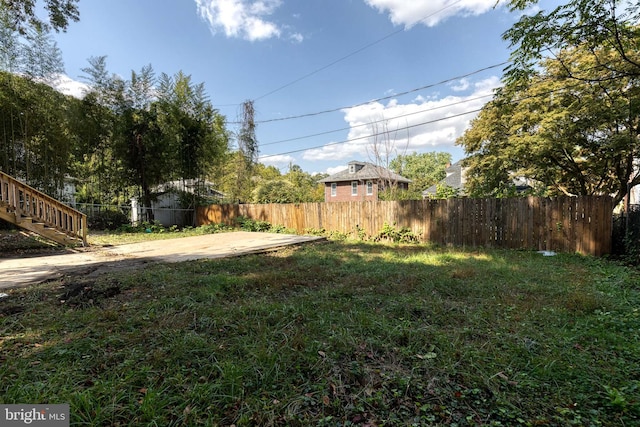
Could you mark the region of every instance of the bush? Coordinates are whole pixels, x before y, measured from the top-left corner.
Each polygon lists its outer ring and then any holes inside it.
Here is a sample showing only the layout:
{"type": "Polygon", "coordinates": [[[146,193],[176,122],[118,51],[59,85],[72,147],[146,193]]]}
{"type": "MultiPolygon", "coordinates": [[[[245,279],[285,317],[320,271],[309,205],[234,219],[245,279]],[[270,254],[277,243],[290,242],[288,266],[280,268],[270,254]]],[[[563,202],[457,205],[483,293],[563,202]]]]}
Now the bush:
{"type": "Polygon", "coordinates": [[[247,217],[240,216],[235,220],[239,228],[245,231],[256,232],[265,232],[271,230],[271,224],[266,221],[257,221],[247,217]]]}
{"type": "Polygon", "coordinates": [[[121,225],[117,230],[121,232],[128,233],[163,233],[168,230],[158,222],[150,222],[144,221],[136,225],[126,224],[121,225]]]}
{"type": "Polygon", "coordinates": [[[87,224],[89,229],[98,230],[115,230],[130,223],[129,217],[121,211],[113,210],[106,210],[91,215],[87,217],[87,224]]]}
{"type": "Polygon", "coordinates": [[[614,216],[613,224],[612,243],[612,254],[615,258],[619,259],[628,264],[637,266],[640,265],[640,205],[631,205],[628,213],[622,213],[614,216]]]}
{"type": "Polygon", "coordinates": [[[210,223],[212,224],[208,224],[197,227],[197,232],[201,234],[213,234],[221,232],[233,230],[233,228],[224,224],[210,223]]]}
{"type": "Polygon", "coordinates": [[[391,241],[397,243],[419,243],[419,239],[408,227],[396,228],[395,223],[391,225],[385,222],[382,229],[380,231],[374,238],[374,241],[378,241],[383,240],[391,241]]]}

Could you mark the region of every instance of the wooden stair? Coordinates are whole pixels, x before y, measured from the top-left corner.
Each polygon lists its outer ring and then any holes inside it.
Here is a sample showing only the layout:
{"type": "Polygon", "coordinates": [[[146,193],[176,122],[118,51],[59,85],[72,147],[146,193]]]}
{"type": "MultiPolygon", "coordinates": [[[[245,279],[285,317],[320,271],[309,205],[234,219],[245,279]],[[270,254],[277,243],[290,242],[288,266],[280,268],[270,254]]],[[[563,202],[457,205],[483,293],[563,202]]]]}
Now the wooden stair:
{"type": "Polygon", "coordinates": [[[81,244],[87,246],[87,228],[86,215],[0,171],[0,218],[19,227],[65,246],[81,244]]]}

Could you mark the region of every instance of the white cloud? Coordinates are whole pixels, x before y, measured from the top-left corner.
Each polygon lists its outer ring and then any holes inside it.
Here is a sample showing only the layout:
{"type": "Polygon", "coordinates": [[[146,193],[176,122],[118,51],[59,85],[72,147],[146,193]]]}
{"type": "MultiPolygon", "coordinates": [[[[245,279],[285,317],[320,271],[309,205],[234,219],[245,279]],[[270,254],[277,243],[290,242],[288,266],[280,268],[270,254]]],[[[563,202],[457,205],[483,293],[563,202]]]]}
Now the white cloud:
{"type": "Polygon", "coordinates": [[[364,0],[369,6],[376,9],[381,13],[388,13],[390,18],[394,25],[404,25],[407,29],[419,23],[429,26],[434,26],[449,17],[456,15],[478,15],[486,12],[492,9],[497,4],[497,0],[462,0],[453,4],[448,0],[364,0]]]}
{"type": "MultiPolygon", "coordinates": [[[[285,29],[269,18],[282,4],[282,0],[195,0],[198,13],[208,24],[213,34],[222,30],[227,37],[242,38],[251,41],[257,41],[280,37],[285,29]]],[[[304,37],[298,33],[292,33],[287,37],[298,44],[304,37]]]]}
{"type": "Polygon", "coordinates": [[[295,163],[295,157],[288,155],[272,155],[274,156],[265,155],[265,157],[258,157],[258,161],[266,165],[273,165],[275,166],[280,165],[284,165],[286,166],[290,164],[295,163]]]}
{"type": "Polygon", "coordinates": [[[347,166],[343,165],[335,167],[330,167],[326,169],[326,173],[330,175],[343,171],[347,169],[347,166]]]}
{"type": "Polygon", "coordinates": [[[468,86],[474,89],[470,94],[463,96],[452,96],[436,99],[429,97],[417,97],[408,104],[402,104],[393,98],[387,105],[376,102],[343,110],[345,121],[350,125],[347,143],[328,144],[321,148],[306,151],[303,156],[306,160],[360,160],[373,161],[372,147],[377,144],[381,151],[388,151],[391,158],[404,152],[448,151],[454,148],[456,139],[461,136],[477,113],[491,98],[494,89],[500,85],[500,79],[494,76],[468,86]],[[386,150],[385,145],[392,147],[386,150]]]}
{"type": "Polygon", "coordinates": [[[458,84],[451,84],[450,86],[453,91],[463,91],[469,88],[469,82],[467,78],[463,78],[456,83],[458,84]]]}
{"type": "Polygon", "coordinates": [[[292,33],[289,35],[289,39],[296,43],[302,43],[302,42],[304,39],[303,35],[299,33],[292,33]]]}
{"type": "Polygon", "coordinates": [[[84,97],[85,93],[89,90],[89,86],[81,82],[74,80],[68,76],[63,74],[59,74],[54,80],[53,87],[60,92],[66,95],[70,95],[76,98],[80,99],[84,97]]]}

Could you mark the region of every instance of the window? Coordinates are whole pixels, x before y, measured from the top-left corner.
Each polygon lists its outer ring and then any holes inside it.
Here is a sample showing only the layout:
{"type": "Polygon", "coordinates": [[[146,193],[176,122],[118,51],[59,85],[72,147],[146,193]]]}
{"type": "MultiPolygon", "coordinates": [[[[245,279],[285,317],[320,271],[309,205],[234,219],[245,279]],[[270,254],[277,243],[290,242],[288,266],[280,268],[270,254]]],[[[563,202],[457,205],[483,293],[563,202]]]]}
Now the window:
{"type": "Polygon", "coordinates": [[[367,181],[366,184],[366,194],[369,195],[373,195],[373,185],[372,181],[367,181]]]}
{"type": "Polygon", "coordinates": [[[356,167],[353,163],[352,165],[349,165],[349,173],[353,174],[354,173],[356,172],[356,167]]]}
{"type": "Polygon", "coordinates": [[[334,197],[337,195],[337,183],[333,182],[335,183],[331,183],[331,196],[334,197]]]}
{"type": "Polygon", "coordinates": [[[357,196],[358,192],[358,182],[356,181],[352,181],[351,184],[351,195],[353,196],[357,196]]]}

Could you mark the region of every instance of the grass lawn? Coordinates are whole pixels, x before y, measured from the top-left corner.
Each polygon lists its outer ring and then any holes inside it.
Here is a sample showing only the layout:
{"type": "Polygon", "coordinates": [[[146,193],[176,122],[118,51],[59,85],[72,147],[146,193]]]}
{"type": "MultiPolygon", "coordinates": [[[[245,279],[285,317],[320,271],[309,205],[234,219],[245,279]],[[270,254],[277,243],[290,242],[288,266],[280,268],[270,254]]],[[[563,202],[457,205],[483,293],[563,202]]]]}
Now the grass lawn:
{"type": "Polygon", "coordinates": [[[469,250],[345,242],[327,242],[237,258],[158,265],[92,280],[78,276],[10,292],[0,303],[0,401],[4,403],[70,403],[72,425],[195,425],[380,426],[384,425],[501,426],[625,426],[640,425],[640,281],[638,271],[599,259],[563,254],[549,258],[530,251],[469,250]]]}

